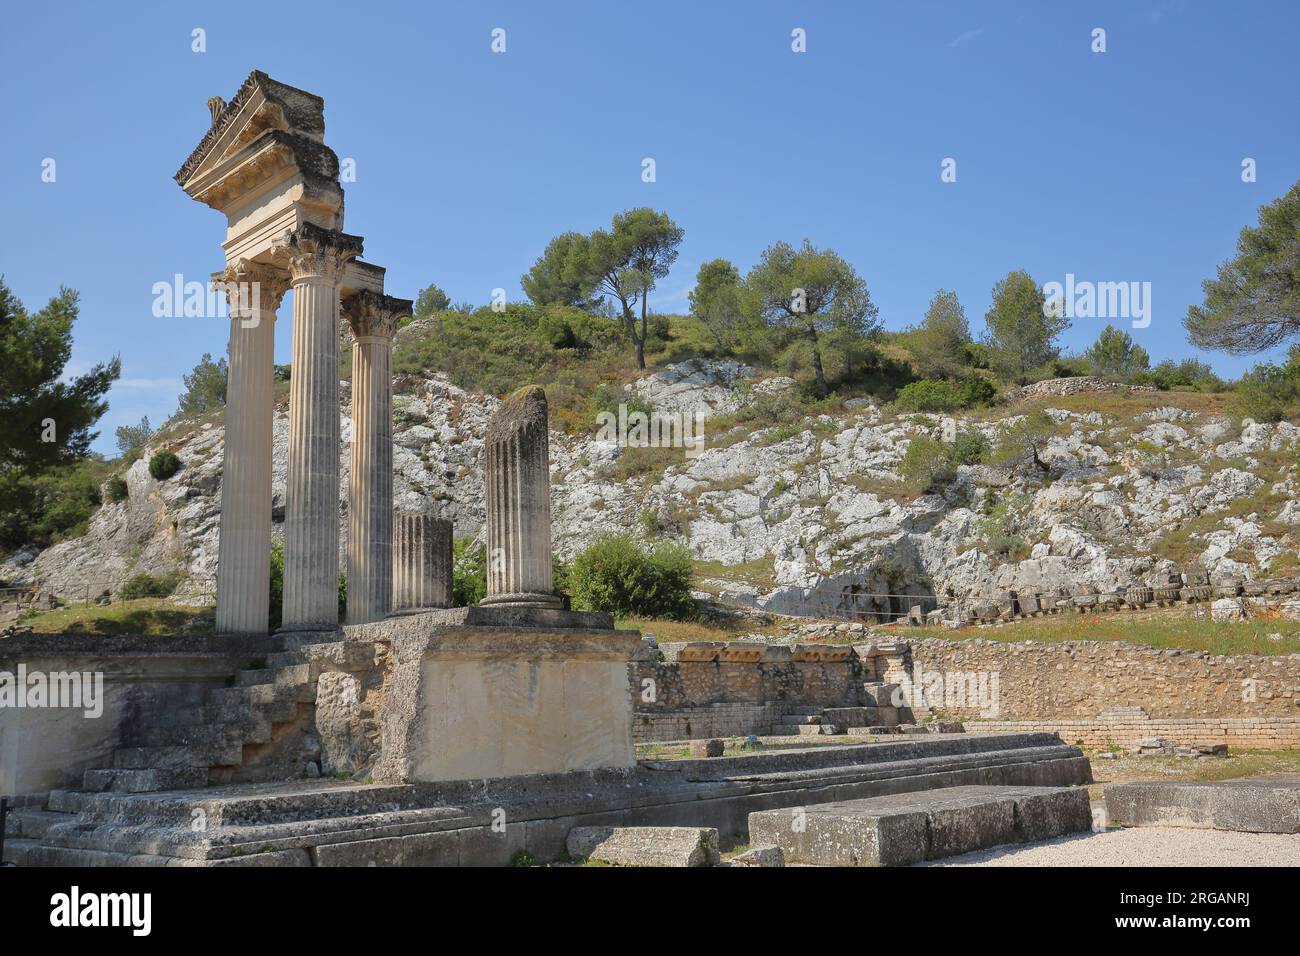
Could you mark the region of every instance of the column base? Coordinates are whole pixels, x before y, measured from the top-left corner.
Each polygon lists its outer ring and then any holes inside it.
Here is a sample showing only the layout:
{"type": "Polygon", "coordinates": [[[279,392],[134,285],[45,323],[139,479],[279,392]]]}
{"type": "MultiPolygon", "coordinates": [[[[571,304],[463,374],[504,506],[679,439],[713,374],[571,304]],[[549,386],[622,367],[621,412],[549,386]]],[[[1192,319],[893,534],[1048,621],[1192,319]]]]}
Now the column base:
{"type": "Polygon", "coordinates": [[[563,607],[563,600],[557,595],[538,592],[519,592],[487,596],[479,602],[481,606],[530,607],[559,609],[563,607]]]}

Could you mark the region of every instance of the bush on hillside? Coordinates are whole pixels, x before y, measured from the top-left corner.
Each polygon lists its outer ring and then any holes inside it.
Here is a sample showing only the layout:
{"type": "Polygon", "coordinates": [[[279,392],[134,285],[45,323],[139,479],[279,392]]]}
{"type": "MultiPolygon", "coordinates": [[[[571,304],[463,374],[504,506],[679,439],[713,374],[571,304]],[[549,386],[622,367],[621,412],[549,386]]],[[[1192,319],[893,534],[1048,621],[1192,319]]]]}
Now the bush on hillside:
{"type": "Polygon", "coordinates": [[[118,503],[126,500],[129,495],[129,488],[127,482],[119,475],[115,475],[109,479],[105,486],[105,495],[108,501],[112,503],[118,503]]]}
{"type": "Polygon", "coordinates": [[[924,379],[910,383],[900,390],[895,400],[895,406],[903,410],[919,412],[950,413],[963,409],[991,405],[997,398],[997,389],[986,377],[971,375],[959,383],[948,380],[924,379]]]}
{"type": "Polygon", "coordinates": [[[1300,346],[1293,346],[1288,355],[1288,361],[1283,365],[1264,362],[1242,376],[1228,405],[1229,411],[1238,416],[1262,422],[1279,422],[1300,411],[1300,346]]]}
{"type": "Polygon", "coordinates": [[[453,543],[452,596],[454,607],[476,607],[486,594],[486,549],[482,542],[475,543],[472,538],[458,538],[453,543]]]}
{"type": "Polygon", "coordinates": [[[149,460],[149,471],[154,480],[163,481],[175,475],[181,468],[181,463],[178,457],[170,452],[158,452],[149,460]]]}
{"type": "Polygon", "coordinates": [[[145,573],[138,574],[129,579],[118,592],[118,599],[123,600],[132,600],[151,597],[166,597],[174,593],[181,580],[180,573],[172,571],[157,576],[145,573]]]}
{"type": "Polygon", "coordinates": [[[689,551],[680,544],[661,544],[648,551],[627,535],[619,534],[601,537],[577,556],[569,576],[574,608],[609,612],[613,614],[680,618],[690,615],[694,606],[691,596],[692,566],[689,551]]]}
{"type": "Polygon", "coordinates": [[[951,456],[951,449],[945,443],[925,435],[917,435],[910,440],[900,467],[903,477],[920,492],[927,493],[940,490],[956,477],[956,468],[951,456]]]}

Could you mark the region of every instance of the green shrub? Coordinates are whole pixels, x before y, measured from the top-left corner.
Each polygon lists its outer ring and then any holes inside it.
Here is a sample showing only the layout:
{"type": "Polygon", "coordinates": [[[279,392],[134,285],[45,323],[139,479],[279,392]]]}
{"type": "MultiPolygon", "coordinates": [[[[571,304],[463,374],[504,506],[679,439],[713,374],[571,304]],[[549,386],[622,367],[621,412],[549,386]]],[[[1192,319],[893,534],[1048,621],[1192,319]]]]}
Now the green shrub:
{"type": "Polygon", "coordinates": [[[120,475],[116,475],[107,480],[105,493],[108,501],[112,503],[118,503],[126,500],[129,495],[129,488],[126,481],[120,475]]]}
{"type": "Polygon", "coordinates": [[[118,592],[118,599],[123,600],[132,600],[151,597],[165,597],[171,595],[180,583],[181,577],[178,572],[168,572],[157,576],[144,573],[138,574],[129,579],[118,592]]]}
{"type": "Polygon", "coordinates": [[[485,546],[482,542],[476,543],[470,538],[455,539],[453,546],[453,566],[452,579],[453,605],[457,607],[476,607],[486,594],[486,555],[485,546]]]}
{"type": "Polygon", "coordinates": [[[1229,411],[1238,416],[1262,422],[1279,422],[1300,410],[1300,346],[1295,346],[1289,351],[1287,364],[1262,363],[1241,377],[1228,404],[1229,411]]]}
{"type": "Polygon", "coordinates": [[[996,387],[987,377],[976,375],[969,375],[958,387],[958,396],[963,408],[985,407],[994,404],[998,398],[998,392],[996,387]]]}
{"type": "Polygon", "coordinates": [[[1020,560],[1028,556],[1029,550],[1024,540],[1017,532],[1017,528],[1026,516],[1032,500],[1022,494],[1013,494],[989,507],[986,513],[977,523],[977,529],[986,549],[990,552],[1004,554],[1011,560],[1020,560]]]}
{"type": "Polygon", "coordinates": [[[909,383],[899,391],[894,403],[897,409],[916,412],[949,413],[962,409],[991,405],[997,400],[997,389],[989,379],[983,376],[972,374],[960,383],[941,379],[924,379],[909,383]]]}
{"type": "Polygon", "coordinates": [[[955,464],[952,459],[950,447],[942,442],[924,435],[919,435],[911,438],[900,467],[903,477],[919,491],[925,493],[938,490],[950,483],[956,476],[955,464]]]}
{"type": "Polygon", "coordinates": [[[272,543],[270,558],[270,588],[269,627],[273,632],[282,625],[283,608],[284,550],[282,542],[276,541],[272,543]]]}
{"type": "Polygon", "coordinates": [[[574,607],[617,614],[659,617],[685,617],[692,612],[694,605],[691,597],[692,567],[688,550],[680,544],[661,544],[648,551],[625,534],[601,537],[578,555],[573,564],[570,579],[574,607]]]}
{"type": "Polygon", "coordinates": [[[962,401],[957,387],[947,380],[924,379],[905,385],[899,392],[895,400],[896,407],[904,410],[920,412],[940,412],[945,413],[955,411],[962,407],[962,401]]]}
{"type": "Polygon", "coordinates": [[[178,457],[170,452],[158,452],[149,460],[149,471],[154,480],[164,481],[176,474],[181,468],[181,463],[178,457]]]}
{"type": "Polygon", "coordinates": [[[956,435],[950,453],[952,459],[956,464],[969,465],[974,465],[982,463],[987,459],[989,451],[988,442],[982,433],[976,430],[965,430],[956,435]]]}

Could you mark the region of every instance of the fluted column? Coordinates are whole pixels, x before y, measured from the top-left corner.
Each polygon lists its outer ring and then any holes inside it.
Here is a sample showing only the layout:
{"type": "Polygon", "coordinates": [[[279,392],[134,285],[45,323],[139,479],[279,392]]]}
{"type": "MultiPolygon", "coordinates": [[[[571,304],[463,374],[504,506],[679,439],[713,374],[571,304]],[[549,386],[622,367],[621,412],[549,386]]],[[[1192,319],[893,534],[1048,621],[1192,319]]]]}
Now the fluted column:
{"type": "Polygon", "coordinates": [[[391,348],[399,317],[410,314],[413,302],[364,290],[348,300],[344,310],[353,332],[352,431],[350,454],[347,565],[348,591],[347,620],[351,625],[384,619],[392,609],[393,591],[392,539],[393,513],[391,367],[391,348]]]}
{"type": "Polygon", "coordinates": [[[287,259],[294,294],[289,438],[286,501],[283,626],[287,631],[337,628],[340,415],[338,400],[338,352],[339,284],[345,264],[361,252],[362,239],[305,223],[277,244],[277,251],[287,259]]]}
{"type": "Polygon", "coordinates": [[[427,608],[443,608],[452,606],[452,525],[450,521],[419,512],[399,512],[394,516],[393,533],[393,610],[399,611],[427,608]]]}
{"type": "Polygon", "coordinates": [[[487,516],[487,594],[482,604],[546,607],[560,607],[562,602],[553,590],[552,571],[547,404],[544,391],[539,386],[528,386],[513,393],[493,414],[486,433],[484,486],[487,516]]]}
{"type": "Polygon", "coordinates": [[[219,634],[265,634],[268,629],[271,532],[274,326],[276,311],[290,281],[283,272],[242,260],[213,277],[214,284],[225,288],[231,321],[221,494],[221,518],[218,547],[216,629],[219,634]]]}

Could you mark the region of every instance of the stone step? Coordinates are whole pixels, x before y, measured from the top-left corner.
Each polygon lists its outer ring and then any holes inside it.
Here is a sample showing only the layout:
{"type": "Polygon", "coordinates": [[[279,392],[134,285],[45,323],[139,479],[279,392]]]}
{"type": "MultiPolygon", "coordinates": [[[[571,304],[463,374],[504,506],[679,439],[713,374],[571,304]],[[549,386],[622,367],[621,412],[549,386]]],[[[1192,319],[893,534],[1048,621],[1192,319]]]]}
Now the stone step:
{"type": "Polygon", "coordinates": [[[171,769],[117,769],[87,770],[83,777],[83,788],[89,791],[100,792],[108,791],[130,793],[140,793],[182,789],[193,789],[206,787],[208,782],[208,771],[206,767],[187,767],[171,769]]]}
{"type": "Polygon", "coordinates": [[[27,866],[30,852],[40,845],[40,841],[36,839],[24,838],[6,838],[4,846],[3,862],[17,866],[27,866]]]}
{"type": "Polygon", "coordinates": [[[887,707],[897,707],[901,703],[906,703],[902,699],[902,695],[898,693],[899,685],[895,683],[877,682],[867,682],[862,685],[862,701],[866,706],[887,707]]]}
{"type": "Polygon", "coordinates": [[[171,769],[185,767],[203,767],[237,765],[242,761],[242,744],[237,741],[226,740],[219,744],[187,746],[129,747],[118,748],[113,752],[113,769],[171,769]]]}
{"type": "Polygon", "coordinates": [[[850,736],[876,736],[891,735],[896,733],[896,727],[892,727],[885,725],[872,725],[870,726],[858,726],[846,728],[846,734],[850,736]]]}
{"type": "Polygon", "coordinates": [[[54,812],[68,814],[78,814],[82,811],[92,795],[83,791],[63,790],[51,790],[47,799],[46,809],[54,812]]]}
{"type": "MultiPolygon", "coordinates": [[[[270,724],[290,722],[297,719],[299,703],[295,700],[271,700],[267,702],[240,701],[237,697],[221,696],[205,704],[204,709],[207,724],[246,724],[254,727],[264,720],[270,724]]],[[[267,738],[260,740],[251,740],[246,742],[265,742],[267,738]]],[[[264,685],[269,692],[272,685],[264,685]]],[[[238,690],[248,690],[251,688],[238,688],[238,690]]]]}
{"type": "Polygon", "coordinates": [[[1300,774],[1282,774],[1275,776],[1201,782],[1179,781],[1135,782],[1106,785],[1104,792],[1108,824],[1129,827],[1154,826],[1181,826],[1245,832],[1300,834],[1300,774]]]}
{"type": "Polygon", "coordinates": [[[38,839],[43,836],[53,824],[67,822],[76,818],[71,814],[29,808],[10,812],[6,820],[6,844],[11,837],[38,839]]]}
{"type": "Polygon", "coordinates": [[[1010,843],[1034,842],[1092,829],[1091,808],[1086,787],[1049,787],[968,785],[777,810],[756,811],[748,814],[750,844],[779,846],[787,863],[828,866],[870,866],[907,865],[1010,843]]]}
{"type": "Polygon", "coordinates": [[[843,708],[827,708],[823,713],[823,722],[835,726],[841,733],[851,726],[869,726],[881,723],[879,707],[845,707],[843,708]]]}
{"type": "Polygon", "coordinates": [[[566,837],[566,850],[573,859],[593,860],[620,866],[697,867],[716,865],[719,860],[718,830],[711,828],[676,826],[652,827],[635,826],[631,827],[573,827],[566,837]]]}
{"type": "Polygon", "coordinates": [[[233,743],[264,743],[270,741],[272,734],[272,721],[263,714],[253,711],[238,715],[238,719],[191,725],[157,725],[144,729],[135,744],[139,746],[151,746],[221,747],[233,743]]]}
{"type": "Polygon", "coordinates": [[[306,703],[314,702],[316,689],[316,675],[311,664],[301,663],[278,667],[270,667],[258,670],[247,670],[239,672],[236,676],[236,687],[250,687],[273,686],[276,699],[291,699],[306,703]]]}
{"type": "Polygon", "coordinates": [[[241,687],[256,686],[273,683],[279,669],[266,668],[248,669],[239,671],[236,675],[236,685],[241,687]]]}

